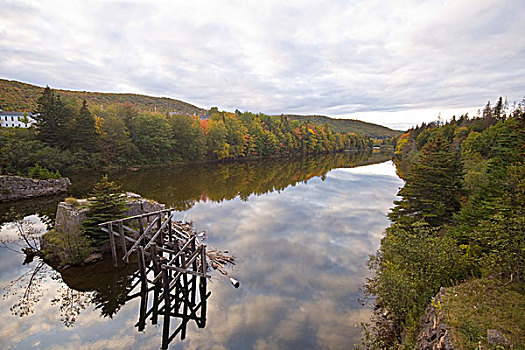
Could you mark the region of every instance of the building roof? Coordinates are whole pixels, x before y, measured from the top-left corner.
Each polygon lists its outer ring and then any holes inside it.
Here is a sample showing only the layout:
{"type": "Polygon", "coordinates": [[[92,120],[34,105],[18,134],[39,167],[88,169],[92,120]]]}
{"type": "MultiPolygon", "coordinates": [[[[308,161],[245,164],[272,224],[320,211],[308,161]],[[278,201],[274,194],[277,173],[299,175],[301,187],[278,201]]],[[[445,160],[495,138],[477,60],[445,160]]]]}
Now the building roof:
{"type": "Polygon", "coordinates": [[[22,116],[26,113],[27,116],[31,116],[33,114],[29,112],[16,112],[5,111],[1,111],[0,114],[2,116],[22,116]]]}

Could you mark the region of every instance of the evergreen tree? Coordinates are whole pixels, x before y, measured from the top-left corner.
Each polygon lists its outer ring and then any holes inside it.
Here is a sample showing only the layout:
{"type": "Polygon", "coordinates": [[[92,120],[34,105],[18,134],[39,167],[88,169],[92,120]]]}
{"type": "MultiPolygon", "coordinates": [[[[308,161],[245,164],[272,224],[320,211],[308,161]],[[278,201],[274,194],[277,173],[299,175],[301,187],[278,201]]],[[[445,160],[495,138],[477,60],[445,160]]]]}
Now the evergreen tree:
{"type": "Polygon", "coordinates": [[[82,106],[79,111],[75,126],[75,143],[79,149],[82,149],[88,152],[94,152],[97,138],[97,135],[95,127],[95,119],[89,110],[87,106],[86,100],[84,99],[82,106]]]}
{"type": "Polygon", "coordinates": [[[127,207],[126,204],[126,197],[121,191],[119,186],[113,182],[110,182],[107,175],[104,175],[101,181],[96,184],[95,185],[90,196],[94,197],[89,200],[89,211],[87,212],[87,216],[82,225],[84,233],[93,240],[96,245],[99,245],[107,241],[108,238],[106,233],[102,232],[98,224],[109,221],[118,219],[124,217],[124,213],[127,207]]]}
{"type": "Polygon", "coordinates": [[[424,220],[432,226],[438,226],[449,223],[454,213],[460,209],[462,168],[459,154],[439,135],[433,142],[429,142],[421,149],[421,153],[409,170],[405,186],[397,193],[403,200],[394,202],[397,206],[388,215],[394,222],[406,227],[417,221],[424,220]]]}
{"type": "Polygon", "coordinates": [[[39,137],[41,140],[53,146],[57,146],[63,149],[66,147],[70,140],[66,124],[66,120],[70,119],[69,112],[66,106],[62,101],[59,96],[54,93],[49,87],[46,87],[38,101],[37,110],[34,117],[38,123],[39,137]]]}

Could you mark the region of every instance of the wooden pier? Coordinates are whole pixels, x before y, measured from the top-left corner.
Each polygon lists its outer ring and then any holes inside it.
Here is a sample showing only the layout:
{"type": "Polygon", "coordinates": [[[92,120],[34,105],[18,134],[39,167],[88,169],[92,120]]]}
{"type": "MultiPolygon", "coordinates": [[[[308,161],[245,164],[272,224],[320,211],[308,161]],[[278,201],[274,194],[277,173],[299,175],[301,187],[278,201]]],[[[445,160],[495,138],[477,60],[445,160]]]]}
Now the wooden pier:
{"type": "Polygon", "coordinates": [[[141,298],[138,327],[141,332],[145,327],[147,318],[151,316],[152,324],[157,324],[159,315],[163,317],[163,326],[162,349],[166,349],[171,341],[180,333],[183,340],[186,335],[186,325],[191,320],[195,321],[200,329],[206,325],[206,302],[211,293],[207,291],[208,267],[206,245],[200,241],[197,233],[192,229],[190,224],[174,221],[175,212],[171,209],[167,209],[103,223],[99,225],[103,231],[108,233],[114,267],[128,263],[134,254],[138,262],[139,270],[132,289],[140,287],[139,291],[128,296],[127,299],[141,298]],[[172,318],[181,321],[180,325],[173,327],[172,318]],[[120,257],[117,250],[121,251],[120,257]]]}

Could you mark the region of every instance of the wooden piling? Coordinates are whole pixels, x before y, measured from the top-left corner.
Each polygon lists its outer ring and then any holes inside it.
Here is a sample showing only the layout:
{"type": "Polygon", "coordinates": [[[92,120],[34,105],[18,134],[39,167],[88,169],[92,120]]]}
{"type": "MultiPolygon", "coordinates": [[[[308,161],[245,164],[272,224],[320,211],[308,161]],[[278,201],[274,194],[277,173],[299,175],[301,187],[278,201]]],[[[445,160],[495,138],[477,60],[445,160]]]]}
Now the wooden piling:
{"type": "Polygon", "coordinates": [[[121,247],[123,255],[126,256],[125,261],[126,265],[127,264],[129,263],[129,259],[127,255],[127,249],[125,235],[124,231],[123,222],[121,221],[118,222],[119,229],[119,233],[121,240],[121,247]]]}
{"type": "Polygon", "coordinates": [[[162,274],[164,294],[164,313],[163,330],[162,349],[167,349],[169,342],[170,318],[170,312],[171,306],[170,299],[169,286],[170,282],[169,281],[168,270],[165,268],[162,269],[162,274]]]}
{"type": "Polygon", "coordinates": [[[116,249],[115,245],[115,241],[113,233],[112,225],[111,221],[108,225],[109,236],[110,240],[110,244],[114,267],[117,268],[118,266],[116,249]]]}

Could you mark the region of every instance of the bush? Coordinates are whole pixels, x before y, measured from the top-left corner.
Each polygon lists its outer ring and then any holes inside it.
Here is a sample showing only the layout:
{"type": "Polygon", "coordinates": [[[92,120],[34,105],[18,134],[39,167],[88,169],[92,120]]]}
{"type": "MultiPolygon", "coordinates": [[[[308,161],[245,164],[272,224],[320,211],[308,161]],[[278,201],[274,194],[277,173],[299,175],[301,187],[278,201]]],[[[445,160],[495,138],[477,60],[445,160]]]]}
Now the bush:
{"type": "Polygon", "coordinates": [[[435,295],[440,287],[452,285],[455,281],[465,279],[470,276],[471,268],[467,257],[463,255],[455,240],[445,236],[439,236],[437,230],[433,229],[423,222],[418,222],[413,225],[411,230],[405,230],[396,225],[389,227],[386,234],[381,243],[381,248],[376,256],[371,258],[370,265],[376,272],[375,276],[368,281],[367,292],[377,296],[376,303],[388,311],[391,324],[395,329],[381,331],[385,334],[391,333],[400,341],[401,329],[415,331],[419,316],[429,302],[431,297],[435,295]]]}
{"type": "Polygon", "coordinates": [[[47,261],[54,261],[63,266],[71,264],[81,264],[90,254],[94,252],[94,248],[91,247],[91,242],[88,237],[82,234],[70,234],[59,232],[55,230],[49,230],[43,237],[45,244],[45,249],[42,250],[44,257],[47,261]]]}
{"type": "Polygon", "coordinates": [[[53,174],[53,172],[44,167],[42,167],[37,163],[36,163],[33,168],[31,168],[29,172],[29,176],[34,179],[46,180],[49,179],[58,179],[62,177],[58,170],[56,170],[53,174]]]}

